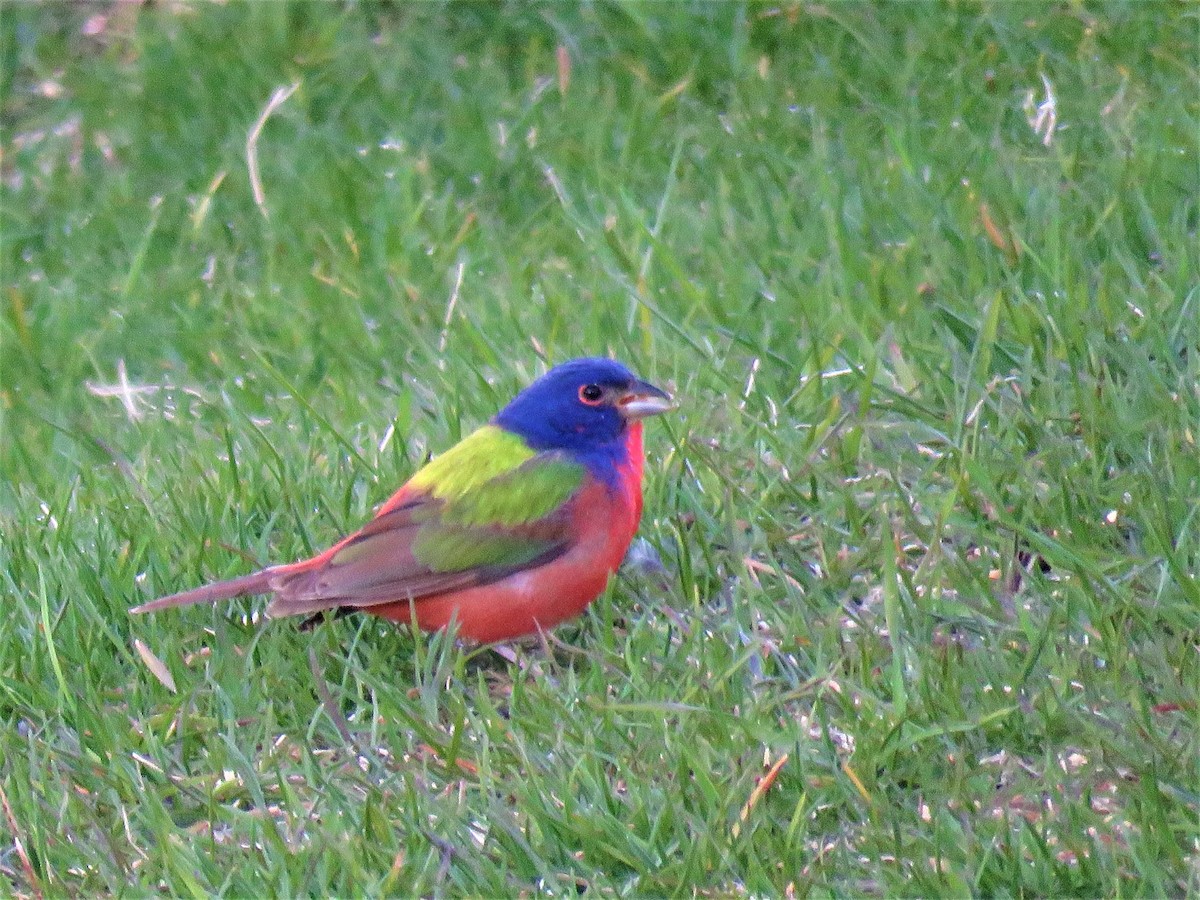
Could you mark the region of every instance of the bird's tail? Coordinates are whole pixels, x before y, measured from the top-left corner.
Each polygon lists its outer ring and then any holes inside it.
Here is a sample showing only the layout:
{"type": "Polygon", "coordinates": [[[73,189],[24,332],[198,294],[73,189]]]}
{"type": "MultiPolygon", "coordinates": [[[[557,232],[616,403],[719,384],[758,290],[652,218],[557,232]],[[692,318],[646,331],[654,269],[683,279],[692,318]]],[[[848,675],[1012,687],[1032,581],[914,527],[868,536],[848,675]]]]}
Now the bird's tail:
{"type": "Polygon", "coordinates": [[[271,580],[279,574],[278,568],[268,568],[252,574],[228,580],[205,585],[186,591],[162,597],[130,609],[130,613],[135,614],[147,613],[167,608],[203,603],[213,603],[242,596],[265,593],[271,591],[271,580]]]}

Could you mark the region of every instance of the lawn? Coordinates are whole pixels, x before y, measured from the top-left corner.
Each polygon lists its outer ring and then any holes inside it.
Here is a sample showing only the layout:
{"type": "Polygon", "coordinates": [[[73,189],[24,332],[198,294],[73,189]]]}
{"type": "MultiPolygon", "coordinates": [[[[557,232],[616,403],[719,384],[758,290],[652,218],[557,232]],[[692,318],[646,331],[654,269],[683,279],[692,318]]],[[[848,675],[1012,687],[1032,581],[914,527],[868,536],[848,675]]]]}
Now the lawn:
{"type": "Polygon", "coordinates": [[[61,895],[1148,895],[1200,895],[1200,243],[1200,19],[1190,3],[403,3],[3,4],[0,169],[0,894],[61,895]],[[482,423],[548,364],[589,354],[614,355],[679,396],[679,411],[649,422],[642,556],[584,616],[536,642],[481,649],[352,616],[307,631],[261,619],[262,599],[130,618],[127,607],[168,592],[316,552],[363,521],[419,465],[482,423]]]}

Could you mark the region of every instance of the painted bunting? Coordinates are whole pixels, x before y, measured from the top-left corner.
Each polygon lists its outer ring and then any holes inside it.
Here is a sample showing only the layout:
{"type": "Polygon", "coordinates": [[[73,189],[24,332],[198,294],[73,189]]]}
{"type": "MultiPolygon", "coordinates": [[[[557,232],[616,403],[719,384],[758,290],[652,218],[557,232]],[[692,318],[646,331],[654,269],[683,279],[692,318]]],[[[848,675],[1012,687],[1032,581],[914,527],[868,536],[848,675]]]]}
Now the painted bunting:
{"type": "Polygon", "coordinates": [[[559,365],[531,384],[485,425],[422,468],[387,501],[364,527],[313,558],[167,596],[133,608],[132,613],[272,592],[268,616],[315,615],[327,610],[364,612],[436,631],[456,618],[461,636],[480,642],[503,640],[547,629],[578,614],[601,593],[623,559],[637,529],[642,509],[643,444],[641,419],[672,409],[671,397],[613,360],[583,357],[559,365]]]}

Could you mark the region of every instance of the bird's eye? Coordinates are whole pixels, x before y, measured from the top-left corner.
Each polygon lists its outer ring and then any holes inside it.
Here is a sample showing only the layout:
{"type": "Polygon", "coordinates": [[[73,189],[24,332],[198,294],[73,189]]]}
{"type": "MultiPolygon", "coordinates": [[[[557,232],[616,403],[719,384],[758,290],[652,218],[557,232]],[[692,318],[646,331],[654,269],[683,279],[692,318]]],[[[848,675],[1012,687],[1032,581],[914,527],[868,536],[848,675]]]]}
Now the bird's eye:
{"type": "Polygon", "coordinates": [[[594,384],[588,384],[579,388],[579,397],[581,401],[587,405],[595,406],[599,404],[603,396],[603,390],[598,386],[594,384]]]}

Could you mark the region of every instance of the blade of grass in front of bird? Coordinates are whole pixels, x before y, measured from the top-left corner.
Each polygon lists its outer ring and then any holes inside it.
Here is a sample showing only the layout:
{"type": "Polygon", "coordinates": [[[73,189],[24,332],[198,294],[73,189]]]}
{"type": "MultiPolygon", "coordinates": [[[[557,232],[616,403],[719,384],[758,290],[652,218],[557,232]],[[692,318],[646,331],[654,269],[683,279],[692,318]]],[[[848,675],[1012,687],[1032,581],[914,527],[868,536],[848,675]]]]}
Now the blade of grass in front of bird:
{"type": "Polygon", "coordinates": [[[885,618],[891,649],[891,676],[893,715],[896,721],[903,721],[907,714],[908,698],[905,680],[905,662],[907,654],[907,643],[903,633],[902,614],[900,606],[898,558],[901,551],[898,537],[891,529],[889,517],[885,506],[883,531],[881,535],[882,567],[882,586],[885,618]]]}

